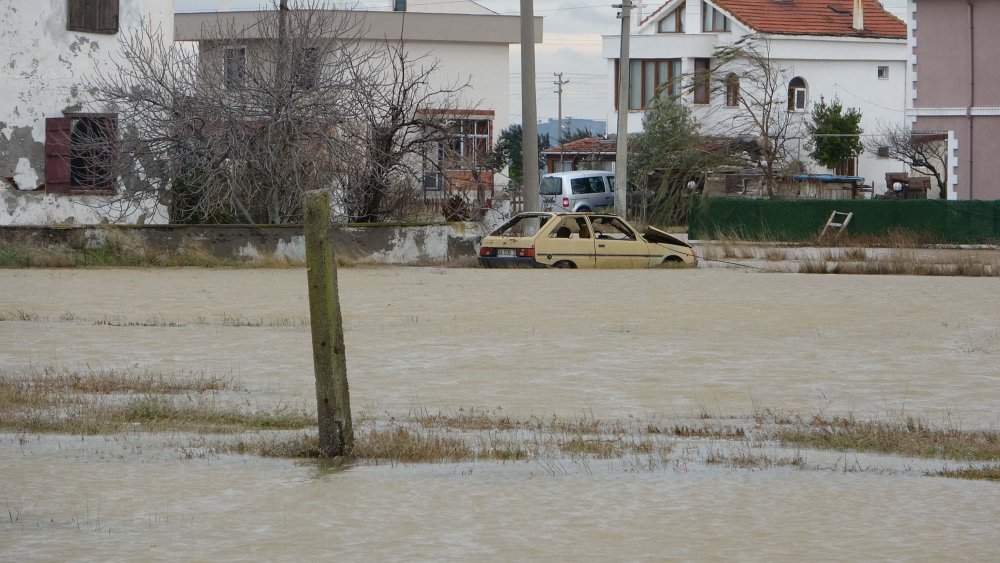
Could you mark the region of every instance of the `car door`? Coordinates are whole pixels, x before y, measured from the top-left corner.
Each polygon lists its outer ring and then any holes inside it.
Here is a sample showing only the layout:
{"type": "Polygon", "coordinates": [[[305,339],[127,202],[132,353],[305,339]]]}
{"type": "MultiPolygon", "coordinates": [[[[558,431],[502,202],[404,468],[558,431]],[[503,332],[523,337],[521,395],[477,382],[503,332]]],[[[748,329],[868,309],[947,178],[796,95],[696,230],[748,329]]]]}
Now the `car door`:
{"type": "Polygon", "coordinates": [[[650,261],[650,253],[646,242],[622,220],[615,216],[603,215],[591,217],[595,239],[595,262],[597,268],[637,268],[649,266],[650,261]]]}
{"type": "Polygon", "coordinates": [[[578,268],[593,268],[595,264],[595,241],[591,234],[591,229],[586,217],[579,215],[565,217],[551,227],[539,232],[535,242],[535,259],[538,263],[555,266],[562,262],[568,262],[578,268]]]}
{"type": "Polygon", "coordinates": [[[614,200],[615,180],[614,175],[609,174],[604,177],[606,185],[605,204],[606,207],[613,208],[614,204],[614,200]]]}

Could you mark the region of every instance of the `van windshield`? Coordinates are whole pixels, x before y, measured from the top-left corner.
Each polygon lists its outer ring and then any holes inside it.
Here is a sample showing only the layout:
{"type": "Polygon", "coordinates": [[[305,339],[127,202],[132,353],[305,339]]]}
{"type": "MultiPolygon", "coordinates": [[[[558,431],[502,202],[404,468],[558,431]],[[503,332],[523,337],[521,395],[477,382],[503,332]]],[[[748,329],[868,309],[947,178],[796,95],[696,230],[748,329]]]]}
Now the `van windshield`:
{"type": "Polygon", "coordinates": [[[540,184],[540,195],[561,195],[562,191],[562,179],[558,177],[542,177],[540,184]]]}

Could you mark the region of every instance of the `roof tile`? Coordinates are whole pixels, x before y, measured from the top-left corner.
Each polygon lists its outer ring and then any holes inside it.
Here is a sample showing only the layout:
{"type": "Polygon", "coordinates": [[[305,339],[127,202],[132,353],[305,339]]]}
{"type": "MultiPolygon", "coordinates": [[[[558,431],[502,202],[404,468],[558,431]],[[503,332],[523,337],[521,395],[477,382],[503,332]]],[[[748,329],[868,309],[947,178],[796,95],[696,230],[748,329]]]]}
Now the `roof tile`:
{"type": "MultiPolygon", "coordinates": [[[[886,10],[878,0],[863,0],[864,10],[864,32],[853,29],[853,0],[710,0],[714,4],[729,13],[744,25],[759,33],[783,35],[807,35],[906,39],[907,25],[886,10]]],[[[659,8],[648,19],[657,14],[659,8]]]]}

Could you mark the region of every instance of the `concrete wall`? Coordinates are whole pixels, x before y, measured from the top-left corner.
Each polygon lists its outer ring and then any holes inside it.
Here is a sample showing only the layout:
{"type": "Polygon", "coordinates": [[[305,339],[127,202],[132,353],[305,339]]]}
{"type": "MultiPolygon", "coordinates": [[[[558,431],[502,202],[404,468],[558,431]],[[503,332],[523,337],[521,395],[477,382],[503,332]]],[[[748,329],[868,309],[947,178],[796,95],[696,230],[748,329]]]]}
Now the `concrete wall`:
{"type": "MultiPolygon", "coordinates": [[[[206,226],[166,225],[133,226],[118,225],[112,226],[56,227],[22,226],[0,227],[0,245],[26,245],[55,249],[93,248],[101,246],[113,238],[149,252],[172,254],[203,252],[218,258],[251,261],[262,258],[272,258],[297,264],[305,261],[305,244],[301,226],[261,226],[224,225],[206,226]]],[[[481,225],[474,223],[452,223],[421,226],[338,227],[334,229],[334,242],[339,257],[353,263],[407,265],[473,262],[477,256],[478,242],[483,234],[481,225]]]]}
{"type": "MultiPolygon", "coordinates": [[[[120,30],[118,35],[67,31],[67,0],[0,0],[0,51],[5,57],[0,63],[0,224],[98,223],[115,213],[100,209],[103,200],[97,197],[44,193],[45,169],[45,117],[63,117],[64,112],[101,112],[110,109],[90,107],[84,78],[109,66],[118,49],[119,35],[139,25],[141,17],[161,27],[168,38],[172,36],[173,0],[120,0],[120,30]]],[[[125,220],[132,222],[166,220],[162,217],[131,214],[125,220]]]]}

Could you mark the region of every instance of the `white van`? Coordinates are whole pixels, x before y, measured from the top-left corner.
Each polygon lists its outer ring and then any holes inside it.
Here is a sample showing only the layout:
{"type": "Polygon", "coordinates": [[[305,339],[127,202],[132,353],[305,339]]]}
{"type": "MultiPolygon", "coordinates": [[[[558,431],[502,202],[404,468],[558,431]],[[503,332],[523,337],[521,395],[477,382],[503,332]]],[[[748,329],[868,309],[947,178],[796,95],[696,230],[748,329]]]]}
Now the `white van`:
{"type": "Polygon", "coordinates": [[[539,182],[540,206],[542,211],[567,212],[595,212],[614,207],[614,173],[600,170],[583,170],[545,174],[539,182]]]}

